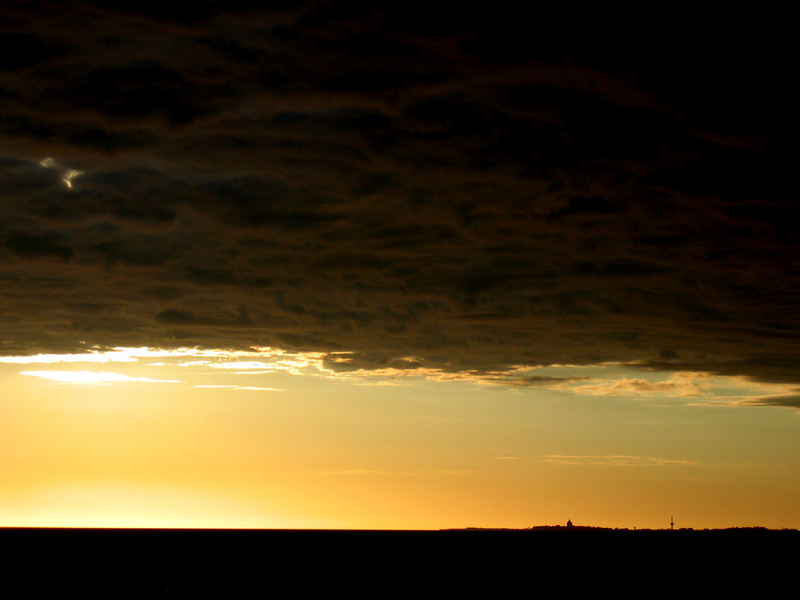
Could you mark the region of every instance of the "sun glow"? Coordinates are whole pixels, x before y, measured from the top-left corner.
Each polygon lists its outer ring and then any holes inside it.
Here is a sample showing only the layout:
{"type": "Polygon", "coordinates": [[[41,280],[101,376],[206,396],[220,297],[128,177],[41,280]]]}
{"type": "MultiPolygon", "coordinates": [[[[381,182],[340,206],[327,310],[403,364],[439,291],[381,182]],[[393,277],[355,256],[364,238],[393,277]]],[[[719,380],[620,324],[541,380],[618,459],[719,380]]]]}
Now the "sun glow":
{"type": "Polygon", "coordinates": [[[18,507],[11,519],[2,525],[25,527],[46,523],[51,527],[196,528],[266,528],[329,527],[336,524],[312,519],[304,519],[274,512],[269,506],[262,506],[251,498],[237,498],[214,490],[163,485],[149,485],[138,483],[122,483],[110,481],[58,484],[41,488],[30,493],[24,506],[18,507]]]}

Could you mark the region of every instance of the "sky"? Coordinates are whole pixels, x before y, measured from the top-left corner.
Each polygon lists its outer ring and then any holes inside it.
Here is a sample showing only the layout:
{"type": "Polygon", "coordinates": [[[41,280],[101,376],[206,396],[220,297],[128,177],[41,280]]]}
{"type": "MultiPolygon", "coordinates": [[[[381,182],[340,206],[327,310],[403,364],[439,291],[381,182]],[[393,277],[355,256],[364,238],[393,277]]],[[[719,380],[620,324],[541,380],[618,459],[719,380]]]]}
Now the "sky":
{"type": "Polygon", "coordinates": [[[277,3],[269,11],[249,2],[199,2],[187,13],[158,2],[5,2],[0,10],[0,474],[0,526],[94,526],[376,528],[515,527],[567,522],[618,527],[712,526],[800,527],[800,278],[792,154],[795,114],[788,22],[777,15],[516,12],[503,4],[450,11],[412,3],[277,3]]]}

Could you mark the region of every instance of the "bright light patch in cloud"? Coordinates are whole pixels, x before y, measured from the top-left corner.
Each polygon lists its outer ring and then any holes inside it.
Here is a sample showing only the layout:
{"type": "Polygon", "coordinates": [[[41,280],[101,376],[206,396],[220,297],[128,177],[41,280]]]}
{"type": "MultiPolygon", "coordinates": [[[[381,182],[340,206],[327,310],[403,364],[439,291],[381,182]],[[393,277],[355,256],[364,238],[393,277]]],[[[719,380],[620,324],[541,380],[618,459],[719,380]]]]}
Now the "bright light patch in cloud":
{"type": "Polygon", "coordinates": [[[62,178],[62,181],[68,189],[72,189],[73,185],[72,180],[82,174],[82,171],[71,169],[66,172],[62,178]]]}
{"type": "Polygon", "coordinates": [[[83,174],[83,171],[67,168],[60,164],[54,159],[51,157],[47,157],[40,161],[39,165],[44,168],[56,171],[61,175],[61,180],[67,189],[72,189],[73,185],[72,180],[83,174]]]}

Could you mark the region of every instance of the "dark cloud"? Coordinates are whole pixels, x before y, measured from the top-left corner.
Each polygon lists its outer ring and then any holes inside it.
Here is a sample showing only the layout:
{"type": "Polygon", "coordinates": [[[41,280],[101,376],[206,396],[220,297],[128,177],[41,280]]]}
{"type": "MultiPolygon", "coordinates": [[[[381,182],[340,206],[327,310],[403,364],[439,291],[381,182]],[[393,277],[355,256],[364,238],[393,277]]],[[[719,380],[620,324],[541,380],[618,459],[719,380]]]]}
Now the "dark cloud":
{"type": "Polygon", "coordinates": [[[6,247],[19,256],[26,257],[56,256],[66,260],[73,256],[73,249],[64,245],[60,242],[62,236],[57,233],[47,233],[39,235],[33,235],[22,233],[13,233],[7,237],[5,243],[6,247]]]}
{"type": "Polygon", "coordinates": [[[581,382],[591,381],[591,377],[560,377],[548,376],[522,375],[502,376],[491,377],[483,377],[484,381],[517,387],[556,388],[570,384],[581,382]]]}
{"type": "MultiPolygon", "coordinates": [[[[174,11],[164,3],[77,2],[54,11],[36,3],[4,5],[0,19],[0,42],[9,49],[0,63],[0,328],[3,353],[75,349],[83,342],[104,345],[287,346],[294,350],[351,351],[348,362],[331,361],[333,368],[433,367],[489,373],[512,365],[622,361],[652,367],[747,375],[767,381],[797,382],[800,363],[796,218],[799,212],[788,148],[793,105],[786,39],[778,32],[760,46],[747,45],[734,27],[675,24],[670,38],[651,30],[608,26],[609,18],[579,23],[548,12],[526,17],[491,10],[419,13],[412,7],[311,3],[266,11],[250,3],[200,3],[191,11],[174,11]],[[64,186],[64,172],[40,166],[46,156],[83,173],[64,186]]],[[[527,378],[514,385],[557,385],[527,378]]]]}
{"type": "Polygon", "coordinates": [[[774,406],[792,408],[800,408],[800,394],[793,394],[795,395],[773,396],[768,396],[760,397],[748,403],[748,405],[767,406],[774,406]]]}

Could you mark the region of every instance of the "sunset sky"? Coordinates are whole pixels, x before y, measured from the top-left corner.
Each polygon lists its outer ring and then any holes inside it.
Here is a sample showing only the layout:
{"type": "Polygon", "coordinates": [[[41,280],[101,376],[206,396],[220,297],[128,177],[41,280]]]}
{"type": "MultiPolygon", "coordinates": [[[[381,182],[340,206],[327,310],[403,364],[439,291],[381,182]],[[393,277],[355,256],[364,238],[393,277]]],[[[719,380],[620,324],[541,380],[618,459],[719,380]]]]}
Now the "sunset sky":
{"type": "Polygon", "coordinates": [[[165,2],[4,3],[0,11],[0,407],[0,526],[371,528],[522,527],[566,522],[617,527],[709,527],[747,526],[800,527],[800,278],[791,122],[796,121],[787,26],[751,15],[664,15],[657,33],[644,18],[632,29],[614,15],[515,14],[490,6],[456,13],[408,4],[308,3],[267,12],[244,2],[199,2],[191,14],[173,12],[165,2]]]}

